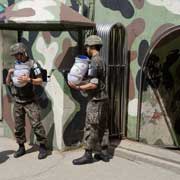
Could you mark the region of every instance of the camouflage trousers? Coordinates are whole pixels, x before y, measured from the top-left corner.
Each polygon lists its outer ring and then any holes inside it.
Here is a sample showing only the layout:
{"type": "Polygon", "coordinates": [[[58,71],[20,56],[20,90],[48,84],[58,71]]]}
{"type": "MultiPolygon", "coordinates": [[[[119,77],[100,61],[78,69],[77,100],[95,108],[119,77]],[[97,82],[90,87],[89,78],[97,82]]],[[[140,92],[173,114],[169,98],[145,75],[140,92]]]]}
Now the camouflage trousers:
{"type": "Polygon", "coordinates": [[[107,147],[108,147],[109,143],[109,139],[108,120],[108,100],[102,100],[100,101],[92,101],[88,102],[86,112],[86,118],[84,132],[84,143],[85,149],[96,151],[101,151],[102,148],[107,147]]]}
{"type": "Polygon", "coordinates": [[[26,114],[29,119],[33,130],[37,138],[37,141],[40,143],[45,144],[47,141],[46,133],[44,128],[40,120],[40,111],[39,106],[34,102],[30,102],[32,103],[26,103],[21,104],[19,103],[15,103],[14,108],[15,129],[15,136],[18,144],[22,144],[26,142],[25,129],[25,118],[26,114]]]}

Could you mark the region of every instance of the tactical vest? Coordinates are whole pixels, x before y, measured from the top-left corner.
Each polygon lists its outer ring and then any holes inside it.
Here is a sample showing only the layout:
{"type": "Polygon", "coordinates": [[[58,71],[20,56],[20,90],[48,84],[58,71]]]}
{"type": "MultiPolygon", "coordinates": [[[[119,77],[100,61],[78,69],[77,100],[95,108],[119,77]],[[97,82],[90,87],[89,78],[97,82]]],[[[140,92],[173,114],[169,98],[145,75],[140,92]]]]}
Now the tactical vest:
{"type": "Polygon", "coordinates": [[[34,88],[33,84],[29,83],[23,84],[24,85],[19,85],[17,82],[17,78],[22,75],[25,74],[30,76],[30,78],[35,78],[39,75],[42,75],[41,69],[42,69],[39,64],[38,64],[33,60],[29,59],[28,61],[24,63],[18,62],[15,63],[14,69],[15,69],[14,73],[12,77],[12,81],[11,92],[14,97],[16,102],[23,103],[29,102],[33,101],[35,96],[34,92],[34,88]]]}

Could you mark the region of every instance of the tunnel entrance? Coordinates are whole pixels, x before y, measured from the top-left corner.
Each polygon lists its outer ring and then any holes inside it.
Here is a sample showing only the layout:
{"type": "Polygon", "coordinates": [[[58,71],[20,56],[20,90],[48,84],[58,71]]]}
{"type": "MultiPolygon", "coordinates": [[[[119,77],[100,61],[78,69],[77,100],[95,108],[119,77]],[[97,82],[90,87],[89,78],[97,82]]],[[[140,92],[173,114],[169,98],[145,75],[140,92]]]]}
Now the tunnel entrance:
{"type": "Polygon", "coordinates": [[[141,72],[141,78],[139,98],[138,117],[138,137],[139,141],[146,143],[165,147],[176,148],[180,148],[180,25],[175,27],[171,28],[161,35],[161,37],[155,41],[147,53],[145,58],[143,64],[141,72]]]}

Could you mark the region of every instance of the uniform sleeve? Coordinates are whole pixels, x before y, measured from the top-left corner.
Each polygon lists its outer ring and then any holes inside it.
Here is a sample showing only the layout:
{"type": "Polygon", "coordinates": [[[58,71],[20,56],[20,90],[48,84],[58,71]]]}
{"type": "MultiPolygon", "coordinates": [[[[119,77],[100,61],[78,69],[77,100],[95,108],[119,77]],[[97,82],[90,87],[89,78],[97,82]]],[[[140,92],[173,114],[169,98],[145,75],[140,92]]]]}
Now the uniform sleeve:
{"type": "Polygon", "coordinates": [[[98,78],[99,67],[98,63],[94,61],[91,62],[88,72],[89,70],[88,75],[90,79],[90,83],[91,83],[98,85],[99,83],[99,76],[98,78]]]}
{"type": "Polygon", "coordinates": [[[98,85],[99,83],[99,79],[97,78],[93,78],[90,80],[90,84],[91,83],[98,85]]]}
{"type": "Polygon", "coordinates": [[[41,67],[39,63],[35,62],[34,62],[33,66],[33,70],[34,74],[36,77],[42,74],[41,67]]]}
{"type": "Polygon", "coordinates": [[[31,76],[32,78],[36,78],[42,75],[42,69],[39,63],[33,60],[32,61],[31,72],[31,76]]]}

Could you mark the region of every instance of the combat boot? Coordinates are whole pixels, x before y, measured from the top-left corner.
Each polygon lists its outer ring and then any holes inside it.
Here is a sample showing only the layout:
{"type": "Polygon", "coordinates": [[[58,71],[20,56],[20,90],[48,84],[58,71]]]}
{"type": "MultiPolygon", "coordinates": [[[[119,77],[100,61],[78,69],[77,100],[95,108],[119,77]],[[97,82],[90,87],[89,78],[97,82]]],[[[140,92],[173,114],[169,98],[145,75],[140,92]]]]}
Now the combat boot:
{"type": "Polygon", "coordinates": [[[77,159],[73,160],[73,162],[71,162],[75,165],[78,165],[89,164],[93,162],[92,151],[90,150],[85,150],[85,152],[83,156],[77,159]]]}
{"type": "Polygon", "coordinates": [[[103,150],[99,153],[96,153],[94,156],[95,159],[97,160],[101,160],[105,162],[109,162],[110,160],[110,156],[108,152],[108,150],[103,150]]]}
{"type": "Polygon", "coordinates": [[[24,144],[19,144],[19,148],[14,154],[14,158],[17,158],[22,156],[26,153],[24,144]]]}
{"type": "Polygon", "coordinates": [[[40,144],[39,150],[38,159],[43,159],[47,157],[47,149],[45,145],[46,144],[40,144]]]}

